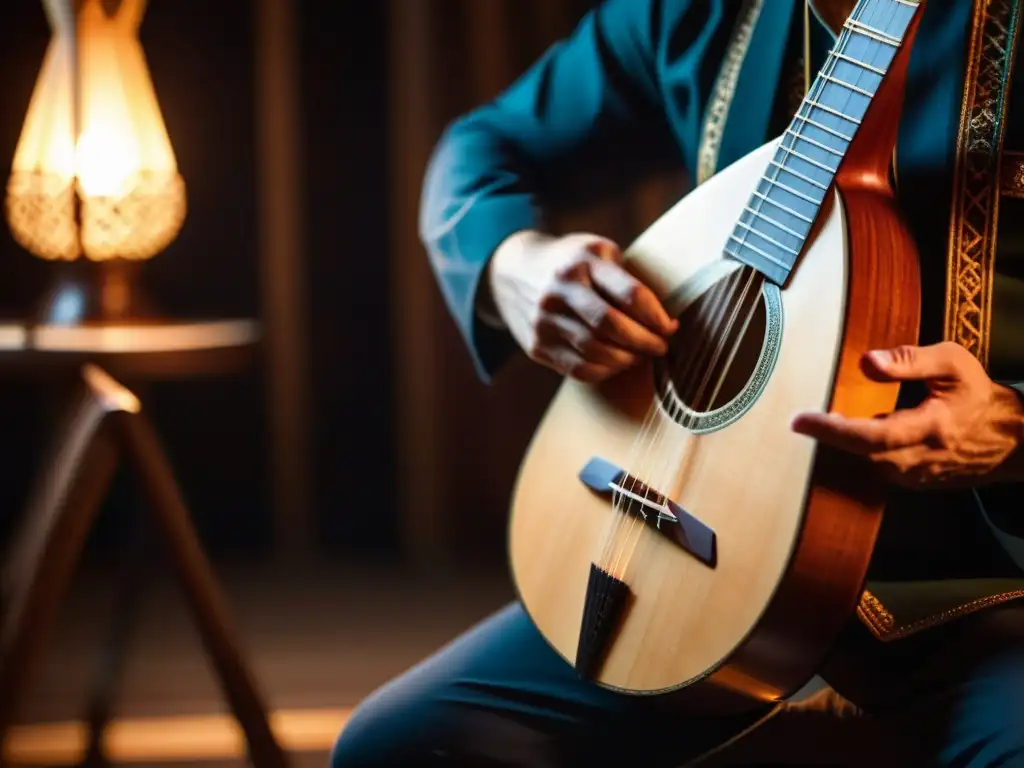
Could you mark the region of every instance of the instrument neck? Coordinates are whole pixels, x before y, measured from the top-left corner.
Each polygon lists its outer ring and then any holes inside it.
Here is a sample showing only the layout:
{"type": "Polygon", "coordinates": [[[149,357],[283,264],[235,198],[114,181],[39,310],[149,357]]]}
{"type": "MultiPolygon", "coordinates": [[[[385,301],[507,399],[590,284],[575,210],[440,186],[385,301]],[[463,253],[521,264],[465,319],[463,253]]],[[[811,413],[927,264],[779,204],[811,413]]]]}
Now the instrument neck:
{"type": "Polygon", "coordinates": [[[804,246],[843,161],[890,68],[896,58],[918,10],[918,3],[911,0],[859,0],[822,68],[794,116],[726,248],[726,254],[756,269],[777,284],[785,284],[804,246]]]}

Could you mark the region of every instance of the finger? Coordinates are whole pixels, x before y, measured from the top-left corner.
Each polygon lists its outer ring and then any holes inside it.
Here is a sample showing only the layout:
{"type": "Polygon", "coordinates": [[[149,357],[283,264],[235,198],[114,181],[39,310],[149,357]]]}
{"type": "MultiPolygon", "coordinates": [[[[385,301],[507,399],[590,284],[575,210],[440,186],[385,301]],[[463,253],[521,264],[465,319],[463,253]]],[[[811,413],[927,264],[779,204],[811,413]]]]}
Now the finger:
{"type": "Polygon", "coordinates": [[[882,377],[896,381],[939,379],[959,379],[965,350],[955,344],[943,343],[924,347],[906,345],[886,350],[878,350],[870,352],[866,355],[866,360],[882,377]]]}
{"type": "Polygon", "coordinates": [[[654,292],[647,286],[614,261],[594,261],[590,268],[592,282],[605,299],[636,321],[654,331],[663,335],[670,335],[678,328],[678,322],[670,317],[654,292]]]}
{"type": "Polygon", "coordinates": [[[579,352],[568,346],[556,346],[539,349],[534,356],[537,361],[545,365],[562,375],[571,377],[587,383],[596,383],[602,381],[612,375],[615,371],[605,366],[586,361],[579,352]]]}
{"type": "Polygon", "coordinates": [[[898,411],[885,417],[873,419],[853,419],[832,413],[801,413],[793,420],[792,428],[796,432],[837,448],[861,455],[870,455],[917,445],[924,442],[935,433],[937,426],[935,418],[928,410],[919,408],[898,411]]]}
{"type": "Polygon", "coordinates": [[[622,259],[622,253],[617,243],[606,238],[591,235],[587,237],[583,245],[586,250],[601,259],[610,262],[621,263],[622,259]]]}
{"type": "Polygon", "coordinates": [[[562,289],[562,294],[569,308],[601,339],[631,351],[649,356],[664,356],[668,350],[668,343],[665,339],[644,326],[609,304],[591,288],[577,284],[568,284],[562,289]]]}
{"type": "Polygon", "coordinates": [[[589,234],[577,234],[567,236],[557,241],[559,251],[563,257],[563,263],[556,272],[559,279],[591,284],[591,265],[604,261],[618,263],[622,258],[620,250],[615,242],[589,234]]]}
{"type": "Polygon", "coordinates": [[[595,336],[593,331],[578,318],[550,313],[542,317],[538,325],[538,338],[545,344],[552,347],[561,346],[567,344],[577,351],[586,362],[598,364],[617,370],[632,366],[637,362],[637,355],[617,345],[605,342],[595,336]]]}

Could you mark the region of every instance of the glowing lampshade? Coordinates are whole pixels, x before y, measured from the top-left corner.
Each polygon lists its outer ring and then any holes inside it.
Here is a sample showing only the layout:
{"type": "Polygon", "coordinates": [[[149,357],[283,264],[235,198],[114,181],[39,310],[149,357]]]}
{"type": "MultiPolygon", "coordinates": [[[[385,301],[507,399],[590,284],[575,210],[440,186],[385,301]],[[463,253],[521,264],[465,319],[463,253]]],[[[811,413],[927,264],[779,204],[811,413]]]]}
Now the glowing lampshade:
{"type": "Polygon", "coordinates": [[[22,246],[42,259],[70,261],[82,257],[94,261],[148,259],[163,250],[178,234],[186,214],[186,194],[137,34],[145,9],[145,0],[43,0],[53,31],[15,153],[6,196],[6,216],[13,235],[22,246]]]}

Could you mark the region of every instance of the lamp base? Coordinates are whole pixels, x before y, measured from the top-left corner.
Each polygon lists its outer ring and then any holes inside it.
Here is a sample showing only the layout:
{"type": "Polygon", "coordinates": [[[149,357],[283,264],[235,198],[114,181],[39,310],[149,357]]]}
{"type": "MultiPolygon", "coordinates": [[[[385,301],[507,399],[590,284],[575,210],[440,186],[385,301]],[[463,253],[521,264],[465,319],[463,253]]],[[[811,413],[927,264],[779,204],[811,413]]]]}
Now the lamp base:
{"type": "Polygon", "coordinates": [[[57,264],[51,285],[31,316],[31,323],[37,325],[90,326],[157,323],[162,319],[155,306],[139,285],[138,274],[143,266],[142,262],[115,259],[101,262],[82,260],[57,264]]]}

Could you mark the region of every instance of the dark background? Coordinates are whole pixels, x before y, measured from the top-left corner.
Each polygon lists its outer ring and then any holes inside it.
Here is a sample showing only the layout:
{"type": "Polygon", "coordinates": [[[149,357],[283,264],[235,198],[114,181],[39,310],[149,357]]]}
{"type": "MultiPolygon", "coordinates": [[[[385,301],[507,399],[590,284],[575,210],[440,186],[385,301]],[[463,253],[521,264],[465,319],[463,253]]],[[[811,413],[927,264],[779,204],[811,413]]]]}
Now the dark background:
{"type": "MultiPolygon", "coordinates": [[[[302,244],[296,245],[296,268],[305,287],[303,344],[309,384],[298,396],[306,403],[311,529],[304,534],[309,555],[344,562],[367,559],[416,563],[429,569],[467,562],[502,563],[507,505],[520,458],[558,380],[520,359],[489,388],[478,381],[457,330],[444,307],[416,231],[423,169],[446,123],[500,92],[551,44],[571,31],[593,0],[401,0],[361,3],[294,2],[296,30],[290,41],[295,57],[302,244]]],[[[260,144],[257,139],[260,48],[256,1],[150,0],[140,37],[188,196],[188,217],[178,239],[143,269],[144,286],[167,315],[178,318],[266,318],[260,258],[260,144]]],[[[265,560],[276,553],[275,531],[291,524],[293,509],[275,509],[268,357],[233,376],[152,384],[143,398],[167,448],[206,547],[219,560],[265,560]]],[[[5,531],[16,520],[48,439],[54,391],[6,372],[0,376],[0,467],[0,520],[5,531]]],[[[0,117],[0,173],[7,174],[50,33],[40,1],[8,2],[0,35],[0,84],[7,106],[0,117]]],[[[678,179],[669,179],[638,190],[626,190],[591,210],[555,217],[556,227],[594,230],[627,244],[678,195],[678,179]]],[[[52,273],[52,266],[24,252],[3,225],[0,229],[0,317],[19,318],[31,310],[52,273]]],[[[88,549],[93,562],[131,545],[137,514],[130,479],[119,479],[88,549]]]]}
{"type": "MultiPolygon", "coordinates": [[[[338,4],[298,3],[305,177],[310,190],[305,211],[313,410],[314,497],[331,501],[318,506],[318,547],[329,553],[395,551],[393,472],[387,414],[390,403],[387,292],[388,256],[388,211],[386,190],[387,52],[386,3],[338,4]],[[376,525],[359,525],[358,510],[372,506],[376,525]]],[[[145,267],[145,287],[169,315],[195,318],[260,317],[254,104],[255,59],[252,4],[246,0],[156,0],[148,5],[140,36],[188,194],[188,219],[177,241],[145,267]]],[[[216,556],[260,557],[273,547],[263,375],[259,364],[230,378],[155,385],[145,401],[166,443],[206,544],[216,556]]],[[[0,27],[0,87],[6,107],[0,115],[0,171],[6,177],[50,33],[41,2],[16,0],[5,5],[5,22],[0,27]]],[[[47,394],[34,381],[0,378],[0,467],[0,514],[7,528],[22,504],[46,440],[47,394]]],[[[4,225],[0,231],[0,315],[16,319],[29,311],[45,286],[50,266],[19,248],[4,225]]],[[[91,545],[93,554],[107,552],[130,521],[130,489],[120,480],[91,545]]]]}

